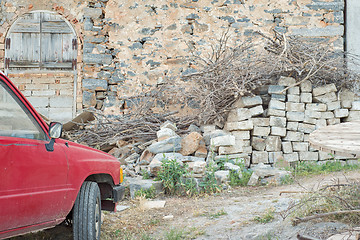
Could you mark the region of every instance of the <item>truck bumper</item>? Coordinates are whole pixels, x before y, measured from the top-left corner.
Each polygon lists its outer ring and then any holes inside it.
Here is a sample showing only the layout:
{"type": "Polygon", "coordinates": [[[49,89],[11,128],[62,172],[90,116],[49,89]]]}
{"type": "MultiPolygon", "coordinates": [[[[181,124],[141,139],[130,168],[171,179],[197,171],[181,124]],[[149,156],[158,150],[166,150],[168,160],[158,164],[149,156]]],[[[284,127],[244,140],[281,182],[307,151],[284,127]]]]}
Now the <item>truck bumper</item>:
{"type": "Polygon", "coordinates": [[[115,203],[120,201],[124,199],[125,191],[125,186],[119,185],[113,187],[113,202],[115,203]]]}

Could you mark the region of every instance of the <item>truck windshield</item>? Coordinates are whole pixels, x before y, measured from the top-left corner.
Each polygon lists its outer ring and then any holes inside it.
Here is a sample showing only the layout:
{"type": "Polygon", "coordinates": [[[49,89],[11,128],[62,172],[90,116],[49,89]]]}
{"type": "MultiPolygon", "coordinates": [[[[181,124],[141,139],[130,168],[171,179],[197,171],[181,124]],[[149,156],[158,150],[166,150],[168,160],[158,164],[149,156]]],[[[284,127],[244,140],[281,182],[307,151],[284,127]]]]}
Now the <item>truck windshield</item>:
{"type": "Polygon", "coordinates": [[[46,135],[34,118],[23,104],[6,85],[2,82],[0,82],[0,136],[24,138],[42,140],[48,140],[46,135]]]}

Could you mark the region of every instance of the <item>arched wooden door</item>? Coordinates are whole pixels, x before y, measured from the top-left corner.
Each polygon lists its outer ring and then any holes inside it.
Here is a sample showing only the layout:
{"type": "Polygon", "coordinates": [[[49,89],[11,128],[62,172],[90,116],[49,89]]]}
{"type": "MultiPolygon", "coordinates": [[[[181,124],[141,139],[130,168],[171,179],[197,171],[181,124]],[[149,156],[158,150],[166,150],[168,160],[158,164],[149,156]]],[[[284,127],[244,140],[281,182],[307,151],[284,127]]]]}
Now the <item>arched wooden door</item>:
{"type": "Polygon", "coordinates": [[[76,75],[77,39],[75,32],[71,26],[63,17],[56,13],[45,11],[33,11],[20,16],[11,27],[7,35],[5,42],[5,70],[10,76],[15,83],[19,87],[41,114],[53,120],[64,122],[73,119],[76,108],[75,104],[76,84],[74,81],[76,75]]]}

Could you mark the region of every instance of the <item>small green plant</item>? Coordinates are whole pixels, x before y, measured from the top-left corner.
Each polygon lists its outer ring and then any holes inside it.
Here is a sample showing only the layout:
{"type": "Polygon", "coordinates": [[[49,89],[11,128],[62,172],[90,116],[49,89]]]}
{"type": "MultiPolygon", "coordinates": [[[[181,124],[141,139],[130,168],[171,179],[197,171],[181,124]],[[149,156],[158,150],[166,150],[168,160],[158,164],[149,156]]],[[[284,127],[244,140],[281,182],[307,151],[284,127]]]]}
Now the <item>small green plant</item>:
{"type": "Polygon", "coordinates": [[[198,185],[196,181],[193,177],[189,177],[191,178],[186,178],[184,181],[184,188],[186,195],[191,197],[194,196],[198,195],[199,193],[198,189],[198,185]]]}
{"type": "Polygon", "coordinates": [[[174,228],[169,231],[165,233],[164,238],[166,240],[180,240],[184,239],[186,234],[185,234],[184,230],[176,229],[174,228]]]}
{"type": "Polygon", "coordinates": [[[143,179],[150,179],[150,174],[146,169],[142,169],[141,172],[141,176],[142,174],[143,179]]]}
{"type": "Polygon", "coordinates": [[[289,185],[294,183],[295,182],[294,178],[290,175],[286,175],[280,178],[280,184],[283,185],[289,185]]]}
{"type": "Polygon", "coordinates": [[[152,199],[156,197],[156,190],[154,186],[152,186],[148,189],[141,189],[135,192],[135,197],[142,197],[148,199],[152,199]]]}
{"type": "Polygon", "coordinates": [[[254,219],[253,219],[255,222],[262,223],[262,224],[272,222],[270,221],[274,220],[274,209],[271,208],[267,210],[263,215],[254,217],[254,219]]]}
{"type": "Polygon", "coordinates": [[[360,162],[359,160],[359,164],[343,164],[345,163],[339,160],[334,160],[332,161],[327,161],[326,163],[318,162],[307,161],[299,162],[296,164],[295,168],[292,169],[293,174],[296,176],[304,176],[311,175],[320,174],[339,171],[346,170],[353,170],[360,169],[360,162]]]}
{"type": "Polygon", "coordinates": [[[162,181],[165,191],[165,193],[170,194],[179,194],[183,189],[182,184],[183,175],[187,174],[186,173],[185,167],[179,163],[176,159],[168,159],[164,158],[162,161],[161,169],[158,173],[157,179],[162,181]]]}
{"type": "Polygon", "coordinates": [[[216,168],[213,164],[209,164],[207,167],[205,175],[202,182],[199,184],[203,189],[205,193],[210,193],[208,194],[219,192],[221,191],[221,187],[217,184],[217,181],[215,175],[216,168]]]}
{"type": "Polygon", "coordinates": [[[214,218],[218,218],[220,217],[228,214],[229,213],[225,212],[226,211],[222,209],[222,210],[219,211],[215,213],[211,214],[208,215],[209,218],[214,219],[214,218]]]}

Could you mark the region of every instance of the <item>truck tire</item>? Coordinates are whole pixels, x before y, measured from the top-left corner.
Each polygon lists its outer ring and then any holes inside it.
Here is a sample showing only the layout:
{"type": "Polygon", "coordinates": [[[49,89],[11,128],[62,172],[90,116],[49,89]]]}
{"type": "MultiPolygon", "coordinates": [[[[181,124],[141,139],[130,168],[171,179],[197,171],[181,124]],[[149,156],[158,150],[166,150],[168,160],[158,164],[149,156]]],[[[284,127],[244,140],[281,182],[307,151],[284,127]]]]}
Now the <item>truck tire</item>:
{"type": "Polygon", "coordinates": [[[100,191],[98,186],[96,182],[92,182],[86,181],[82,185],[75,202],[73,214],[73,232],[74,240],[100,240],[101,218],[101,202],[100,191]]]}

